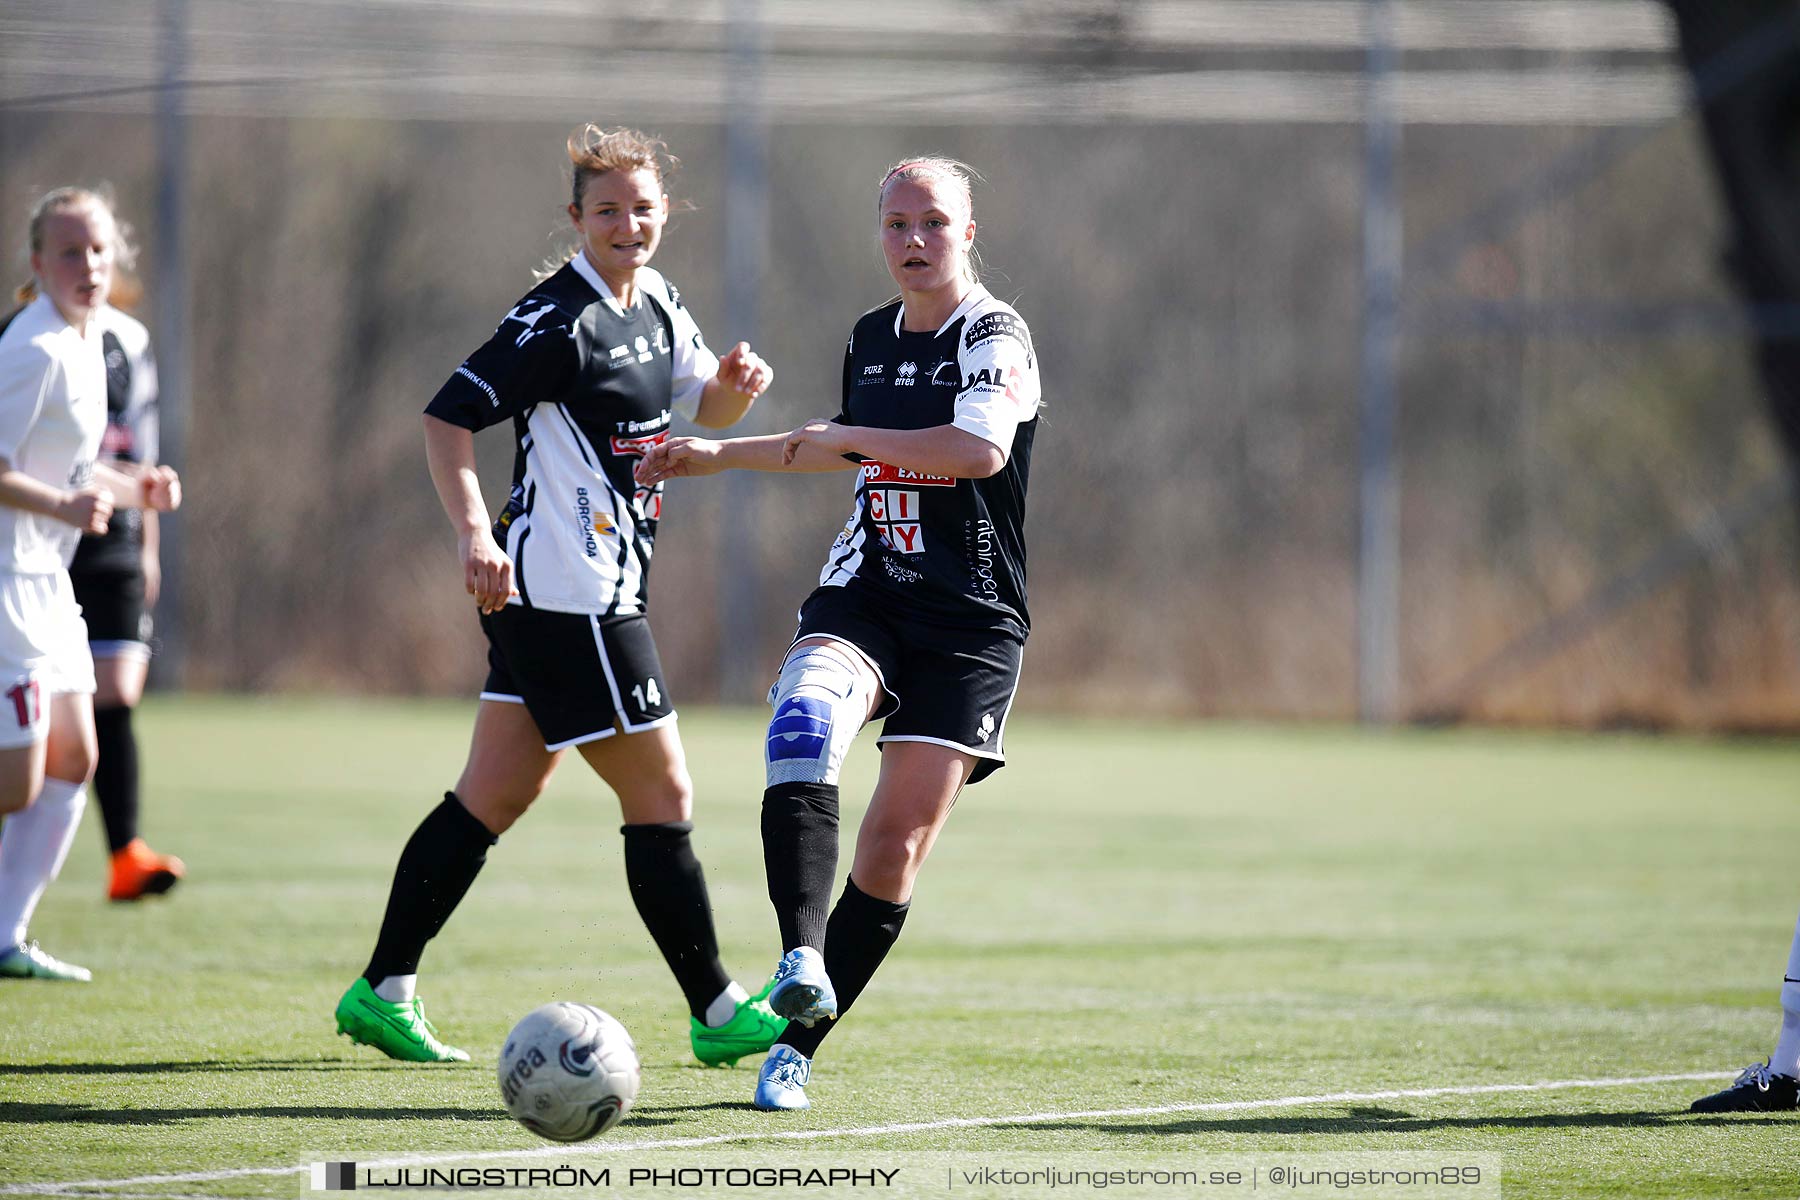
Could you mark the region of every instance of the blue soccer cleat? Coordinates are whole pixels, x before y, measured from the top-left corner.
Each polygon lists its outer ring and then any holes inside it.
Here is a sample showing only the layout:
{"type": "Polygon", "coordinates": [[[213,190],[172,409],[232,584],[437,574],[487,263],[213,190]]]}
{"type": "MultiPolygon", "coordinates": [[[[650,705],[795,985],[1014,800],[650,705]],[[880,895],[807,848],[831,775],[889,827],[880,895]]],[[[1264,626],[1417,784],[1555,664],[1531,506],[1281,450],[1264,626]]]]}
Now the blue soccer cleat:
{"type": "Polygon", "coordinates": [[[821,954],[811,946],[801,946],[785,954],[775,971],[767,999],[770,1009],[778,1016],[810,1028],[820,1019],[834,1019],[837,1015],[837,1000],[821,954]]]}
{"type": "Polygon", "coordinates": [[[763,1111],[792,1111],[806,1109],[810,1106],[804,1088],[810,1079],[810,1059],[785,1044],[776,1044],[770,1050],[760,1069],[753,1100],[754,1107],[763,1111]]]}

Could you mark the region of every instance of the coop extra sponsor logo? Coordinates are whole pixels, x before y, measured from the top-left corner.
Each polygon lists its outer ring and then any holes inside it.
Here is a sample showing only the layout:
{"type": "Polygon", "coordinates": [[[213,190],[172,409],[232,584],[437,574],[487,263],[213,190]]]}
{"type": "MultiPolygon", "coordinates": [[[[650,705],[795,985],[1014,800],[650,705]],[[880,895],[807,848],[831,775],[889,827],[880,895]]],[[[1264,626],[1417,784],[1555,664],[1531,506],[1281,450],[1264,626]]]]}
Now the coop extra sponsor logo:
{"type": "MultiPolygon", "coordinates": [[[[651,449],[667,440],[668,436],[667,428],[661,431],[647,436],[631,437],[613,436],[609,439],[611,452],[618,456],[644,457],[651,449]]],[[[661,420],[666,424],[667,414],[661,420]]]]}
{"type": "Polygon", "coordinates": [[[862,480],[867,485],[886,484],[900,484],[927,487],[955,486],[956,480],[951,477],[927,474],[893,466],[873,460],[863,462],[861,470],[862,480]]]}

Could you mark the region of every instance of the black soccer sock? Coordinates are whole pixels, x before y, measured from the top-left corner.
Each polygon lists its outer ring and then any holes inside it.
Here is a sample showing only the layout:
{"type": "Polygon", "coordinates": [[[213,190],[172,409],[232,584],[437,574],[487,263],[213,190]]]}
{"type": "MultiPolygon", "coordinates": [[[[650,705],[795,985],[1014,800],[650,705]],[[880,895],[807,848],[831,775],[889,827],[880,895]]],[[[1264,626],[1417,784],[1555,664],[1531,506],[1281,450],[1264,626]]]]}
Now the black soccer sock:
{"type": "Polygon", "coordinates": [[[487,850],[499,840],[449,791],[442,802],[425,817],[405,846],[398,861],[383,922],[365,977],[373,986],[389,976],[415,975],[426,944],[440,932],[484,865],[487,850]]]}
{"type": "Polygon", "coordinates": [[[109,852],[115,854],[138,836],[139,790],[138,748],[132,725],[132,708],[120,705],[96,709],[94,714],[98,756],[92,782],[94,794],[100,808],[109,852]]]}
{"type": "Polygon", "coordinates": [[[838,1020],[818,1021],[811,1029],[792,1021],[778,1040],[810,1058],[867,985],[899,937],[910,905],[870,897],[847,878],[843,893],[830,915],[824,950],[825,965],[837,998],[838,1020]]]}
{"type": "Polygon", "coordinates": [[[828,906],[838,858],[839,790],[835,784],[795,782],[768,787],[764,794],[761,822],[768,893],[777,915],[784,953],[805,944],[823,950],[827,933],[828,906]]]}
{"type": "Polygon", "coordinates": [[[682,989],[693,1017],[703,1021],[708,1007],[732,982],[721,964],[704,872],[691,846],[692,822],[623,825],[627,882],[639,914],[682,989]]]}

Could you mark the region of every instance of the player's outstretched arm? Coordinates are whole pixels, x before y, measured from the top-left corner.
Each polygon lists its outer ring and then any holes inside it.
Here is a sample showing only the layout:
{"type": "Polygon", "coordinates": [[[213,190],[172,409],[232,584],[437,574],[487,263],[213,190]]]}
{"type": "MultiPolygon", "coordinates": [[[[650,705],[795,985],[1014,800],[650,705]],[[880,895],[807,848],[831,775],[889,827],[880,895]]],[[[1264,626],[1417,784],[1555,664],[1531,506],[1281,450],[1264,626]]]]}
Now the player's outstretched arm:
{"type": "Polygon", "coordinates": [[[798,427],[786,436],[783,453],[788,461],[823,452],[833,456],[854,454],[904,469],[949,478],[986,478],[999,472],[1006,464],[1006,453],[989,441],[954,425],[907,430],[845,425],[817,418],[798,427]]]}
{"type": "Polygon", "coordinates": [[[671,438],[656,446],[636,466],[635,477],[640,486],[653,486],[669,478],[701,476],[734,469],[780,472],[822,472],[849,469],[856,464],[816,447],[794,457],[793,461],[784,461],[784,447],[788,434],[774,434],[721,440],[681,437],[671,438]]]}
{"type": "Polygon", "coordinates": [[[490,518],[480,491],[472,432],[428,414],[424,418],[429,469],[442,506],[458,536],[458,554],[463,570],[466,591],[477,599],[478,608],[485,613],[499,612],[516,592],[513,563],[492,536],[490,518]]]}

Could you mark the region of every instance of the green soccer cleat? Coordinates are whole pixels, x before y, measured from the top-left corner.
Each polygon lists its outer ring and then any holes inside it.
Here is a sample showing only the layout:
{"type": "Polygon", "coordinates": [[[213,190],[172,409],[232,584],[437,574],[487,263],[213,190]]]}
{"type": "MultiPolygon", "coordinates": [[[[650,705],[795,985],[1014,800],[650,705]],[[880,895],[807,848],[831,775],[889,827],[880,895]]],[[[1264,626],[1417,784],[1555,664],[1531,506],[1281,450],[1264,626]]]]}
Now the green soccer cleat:
{"type": "Polygon", "coordinates": [[[0,953],[0,979],[38,979],[69,982],[89,982],[93,976],[88,969],[60,961],[40,949],[37,942],[16,944],[0,953]]]}
{"type": "Polygon", "coordinates": [[[710,1066],[734,1066],[740,1057],[765,1053],[785,1028],[787,1022],[773,1013],[765,1001],[768,987],[739,1004],[731,1019],[721,1026],[710,1028],[697,1019],[690,1017],[690,1040],[694,1055],[702,1064],[710,1066]]]}
{"type": "Polygon", "coordinates": [[[422,1000],[416,997],[409,1003],[389,1002],[378,996],[366,979],[358,978],[340,1000],[335,1012],[338,1032],[351,1038],[354,1043],[370,1046],[396,1060],[416,1062],[467,1062],[470,1056],[464,1051],[440,1042],[436,1028],[425,1018],[422,1000]]]}

